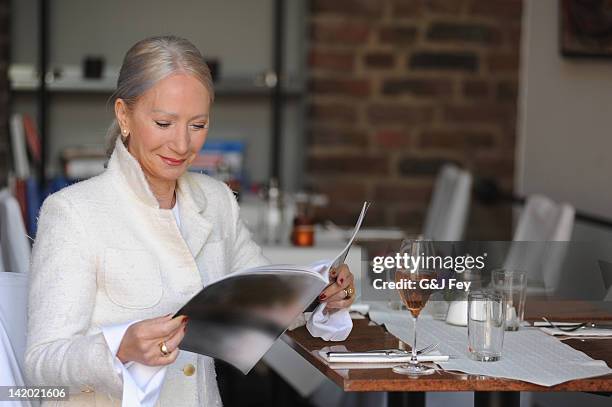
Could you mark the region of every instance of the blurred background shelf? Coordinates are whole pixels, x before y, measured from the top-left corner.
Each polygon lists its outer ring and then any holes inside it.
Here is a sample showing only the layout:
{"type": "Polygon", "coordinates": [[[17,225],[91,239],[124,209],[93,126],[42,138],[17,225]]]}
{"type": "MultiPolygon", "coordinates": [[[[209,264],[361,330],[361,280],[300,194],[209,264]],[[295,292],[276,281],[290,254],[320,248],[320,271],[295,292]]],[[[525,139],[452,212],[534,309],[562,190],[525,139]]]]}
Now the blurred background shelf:
{"type": "MultiPolygon", "coordinates": [[[[111,94],[116,88],[117,76],[111,76],[101,79],[63,78],[45,82],[49,92],[78,93],[94,93],[111,94]]],[[[215,88],[215,95],[220,96],[257,96],[266,97],[270,96],[274,88],[264,84],[262,79],[255,76],[248,77],[231,77],[220,80],[214,84],[215,88]]],[[[11,84],[11,90],[15,92],[36,92],[39,88],[39,80],[30,80],[28,81],[13,81],[11,84]]],[[[296,80],[291,80],[283,86],[283,95],[289,97],[297,97],[304,94],[304,88],[303,84],[296,80]]]]}

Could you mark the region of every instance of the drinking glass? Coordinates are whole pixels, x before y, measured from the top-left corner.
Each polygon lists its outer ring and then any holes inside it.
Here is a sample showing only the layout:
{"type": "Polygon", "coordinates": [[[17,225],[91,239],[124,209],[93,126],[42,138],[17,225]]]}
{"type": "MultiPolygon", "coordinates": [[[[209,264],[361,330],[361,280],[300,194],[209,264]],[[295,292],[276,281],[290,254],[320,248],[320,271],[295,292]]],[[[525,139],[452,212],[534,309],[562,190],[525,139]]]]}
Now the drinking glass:
{"type": "Polygon", "coordinates": [[[504,294],[506,303],[506,330],[510,331],[514,331],[518,330],[523,320],[525,307],[527,283],[526,273],[522,271],[510,269],[499,269],[492,272],[492,286],[494,290],[504,294]]]}
{"type": "Polygon", "coordinates": [[[505,314],[506,310],[504,294],[493,291],[484,291],[473,291],[468,294],[468,350],[472,358],[478,361],[483,361],[487,362],[500,360],[501,356],[504,336],[504,329],[506,318],[505,314]]]}
{"type": "MultiPolygon", "coordinates": [[[[421,267],[409,270],[398,266],[395,276],[395,281],[398,282],[412,283],[410,287],[398,289],[403,302],[410,312],[413,324],[413,339],[411,349],[411,358],[408,363],[396,366],[392,369],[395,373],[403,374],[414,376],[428,375],[434,373],[434,369],[418,362],[417,357],[417,322],[419,314],[425,306],[431,294],[435,291],[429,284],[432,279],[436,279],[437,272],[434,270],[421,267]]],[[[399,253],[401,254],[406,253],[412,256],[431,256],[433,253],[433,244],[431,241],[417,240],[403,240],[399,253]]]]}

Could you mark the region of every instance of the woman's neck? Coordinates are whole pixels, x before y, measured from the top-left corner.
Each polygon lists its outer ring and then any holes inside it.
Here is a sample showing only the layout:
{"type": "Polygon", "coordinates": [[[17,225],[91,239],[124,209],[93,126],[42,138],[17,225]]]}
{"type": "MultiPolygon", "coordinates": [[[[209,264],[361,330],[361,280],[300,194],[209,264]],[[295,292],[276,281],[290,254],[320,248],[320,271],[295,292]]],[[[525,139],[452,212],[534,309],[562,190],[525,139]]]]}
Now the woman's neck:
{"type": "Polygon", "coordinates": [[[158,202],[161,209],[172,209],[175,203],[175,199],[176,181],[171,181],[155,179],[151,177],[146,176],[148,183],[153,194],[156,198],[158,202]]]}

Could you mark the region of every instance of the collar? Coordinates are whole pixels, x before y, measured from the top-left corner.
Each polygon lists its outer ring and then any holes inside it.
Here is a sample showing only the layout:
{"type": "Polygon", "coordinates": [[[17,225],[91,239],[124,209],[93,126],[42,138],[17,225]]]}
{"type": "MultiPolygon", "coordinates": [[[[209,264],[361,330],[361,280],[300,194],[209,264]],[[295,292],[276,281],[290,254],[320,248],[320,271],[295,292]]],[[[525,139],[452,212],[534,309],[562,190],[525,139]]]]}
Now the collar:
{"type": "MultiPolygon", "coordinates": [[[[193,256],[197,255],[210,235],[212,228],[212,222],[206,215],[207,200],[204,192],[194,179],[190,173],[186,172],[177,181],[176,193],[181,219],[183,236],[193,256]]],[[[109,173],[118,177],[133,193],[138,201],[155,210],[166,211],[160,208],[157,200],[152,192],[139,163],[129,152],[119,136],[108,164],[109,173]]],[[[171,210],[167,210],[167,214],[172,215],[171,210]]]]}

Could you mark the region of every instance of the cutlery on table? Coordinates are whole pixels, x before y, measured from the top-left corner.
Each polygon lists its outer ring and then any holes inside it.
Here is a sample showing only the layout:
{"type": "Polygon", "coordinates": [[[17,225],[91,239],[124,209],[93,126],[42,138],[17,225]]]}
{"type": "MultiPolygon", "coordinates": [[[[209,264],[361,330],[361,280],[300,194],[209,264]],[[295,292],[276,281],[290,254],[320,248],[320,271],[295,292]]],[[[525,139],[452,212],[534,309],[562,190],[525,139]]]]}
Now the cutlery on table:
{"type": "MultiPolygon", "coordinates": [[[[548,326],[559,330],[565,332],[572,332],[576,331],[580,329],[612,329],[612,322],[600,322],[594,321],[578,323],[565,323],[553,322],[544,317],[541,318],[548,324],[548,326]]],[[[537,326],[534,322],[534,326],[537,326]]]]}
{"type": "MultiPolygon", "coordinates": [[[[412,353],[410,351],[399,349],[381,349],[379,350],[374,350],[361,352],[343,351],[333,351],[327,352],[327,357],[344,357],[377,356],[388,356],[390,357],[399,356],[403,357],[408,356],[412,353]]],[[[437,343],[435,344],[431,344],[421,349],[417,350],[417,355],[422,355],[430,352],[437,348],[439,344],[437,343]]]]}

